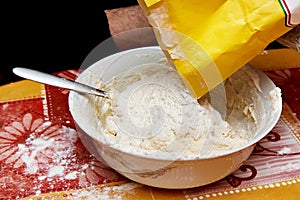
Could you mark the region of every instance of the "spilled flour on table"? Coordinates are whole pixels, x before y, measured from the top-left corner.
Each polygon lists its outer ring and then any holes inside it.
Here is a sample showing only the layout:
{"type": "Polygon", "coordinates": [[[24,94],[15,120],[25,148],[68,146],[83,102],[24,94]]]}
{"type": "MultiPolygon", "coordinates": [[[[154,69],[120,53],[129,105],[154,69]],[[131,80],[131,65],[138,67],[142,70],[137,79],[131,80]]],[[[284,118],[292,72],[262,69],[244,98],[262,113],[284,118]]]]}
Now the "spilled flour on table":
{"type": "Polygon", "coordinates": [[[13,188],[19,199],[26,196],[42,194],[46,191],[53,192],[60,190],[77,189],[89,187],[93,185],[104,184],[121,178],[117,173],[98,161],[93,155],[83,149],[79,141],[79,137],[75,129],[63,125],[50,122],[38,117],[36,119],[32,113],[26,113],[20,120],[16,120],[4,127],[0,134],[0,161],[5,163],[3,170],[7,170],[8,172],[0,176],[0,183],[4,188],[13,188]]]}
{"type": "MultiPolygon", "coordinates": [[[[65,169],[68,165],[69,160],[69,156],[73,151],[75,147],[74,143],[79,139],[75,130],[64,126],[60,127],[56,126],[49,126],[52,124],[50,122],[46,122],[42,125],[48,129],[39,136],[36,136],[37,131],[31,133],[29,137],[26,139],[24,144],[18,144],[18,150],[16,154],[20,156],[20,160],[25,164],[24,174],[33,174],[37,173],[41,169],[47,172],[47,177],[62,176],[64,175],[65,169]],[[51,162],[48,161],[51,160],[51,162]]],[[[44,179],[44,176],[38,178],[40,179],[44,179]]]]}
{"type": "Polygon", "coordinates": [[[116,186],[109,186],[98,188],[94,187],[81,190],[73,192],[70,194],[72,198],[72,199],[76,199],[95,200],[93,199],[102,200],[109,200],[107,199],[116,200],[121,200],[126,197],[129,196],[134,196],[135,194],[135,189],[138,188],[143,187],[142,185],[134,182],[129,182],[131,183],[126,183],[116,186]]]}
{"type": "Polygon", "coordinates": [[[291,148],[287,147],[286,148],[285,146],[281,148],[277,153],[280,155],[282,155],[287,154],[292,152],[291,148]]]}

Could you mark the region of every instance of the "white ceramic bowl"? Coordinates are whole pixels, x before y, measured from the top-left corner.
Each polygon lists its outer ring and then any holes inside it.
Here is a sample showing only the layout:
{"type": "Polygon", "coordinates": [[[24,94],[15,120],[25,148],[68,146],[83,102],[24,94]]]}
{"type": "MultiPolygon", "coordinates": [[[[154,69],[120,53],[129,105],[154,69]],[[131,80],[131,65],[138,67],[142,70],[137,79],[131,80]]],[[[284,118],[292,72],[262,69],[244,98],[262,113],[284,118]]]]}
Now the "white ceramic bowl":
{"type": "MultiPolygon", "coordinates": [[[[281,113],[281,97],[278,99],[279,103],[275,113],[272,111],[274,107],[269,100],[262,101],[264,107],[266,120],[263,121],[258,132],[253,134],[253,139],[246,144],[238,148],[225,152],[220,155],[207,158],[190,160],[178,160],[174,161],[144,157],[128,153],[111,147],[100,140],[97,135],[102,134],[98,128],[98,120],[95,113],[94,100],[94,96],[84,95],[71,91],[69,97],[69,105],[71,113],[77,125],[78,130],[84,132],[81,136],[83,142],[88,149],[99,159],[126,177],[137,182],[151,186],[162,188],[171,188],[175,189],[182,188],[190,188],[205,185],[214,182],[223,178],[237,170],[250,155],[254,148],[256,143],[266,135],[276,125],[281,113]]],[[[135,66],[153,62],[165,58],[163,53],[159,47],[146,47],[126,51],[111,55],[97,62],[82,72],[76,81],[97,87],[100,79],[106,81],[115,76],[135,66]],[[152,56],[139,56],[144,54],[152,56]]],[[[262,72],[258,71],[260,78],[260,86],[262,90],[261,98],[266,99],[270,91],[276,87],[271,80],[262,72]]]]}

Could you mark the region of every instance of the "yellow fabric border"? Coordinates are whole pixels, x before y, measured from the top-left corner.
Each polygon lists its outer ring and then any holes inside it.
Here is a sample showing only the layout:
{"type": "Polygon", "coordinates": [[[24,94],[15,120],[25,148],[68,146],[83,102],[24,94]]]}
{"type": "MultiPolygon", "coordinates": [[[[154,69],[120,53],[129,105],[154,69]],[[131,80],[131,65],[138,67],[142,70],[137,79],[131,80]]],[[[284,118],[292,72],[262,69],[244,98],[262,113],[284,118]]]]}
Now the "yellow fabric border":
{"type": "Polygon", "coordinates": [[[0,87],[0,103],[3,102],[8,102],[18,100],[30,99],[42,97],[45,89],[44,84],[42,84],[35,82],[27,80],[22,80],[24,81],[20,81],[1,86],[0,87]]]}
{"type": "Polygon", "coordinates": [[[294,179],[278,182],[267,184],[255,186],[252,186],[244,188],[234,189],[226,191],[220,192],[211,193],[197,196],[186,196],[186,199],[201,199],[224,200],[232,200],[234,199],[241,200],[239,199],[248,200],[258,199],[256,200],[265,199],[278,199],[283,200],[281,199],[295,200],[299,198],[298,195],[300,191],[300,180],[297,178],[294,179]]]}
{"type": "Polygon", "coordinates": [[[149,7],[155,4],[160,1],[162,0],[145,0],[145,5],[146,3],[147,7],[149,7]]]}
{"type": "Polygon", "coordinates": [[[300,66],[300,53],[295,50],[287,48],[285,49],[278,49],[266,50],[264,51],[249,62],[252,65],[262,70],[287,69],[285,68],[299,68],[300,66]]]}
{"type": "Polygon", "coordinates": [[[82,189],[74,190],[62,191],[50,193],[40,194],[35,196],[31,196],[21,199],[24,200],[31,200],[66,199],[135,199],[136,196],[140,197],[143,199],[152,199],[151,193],[149,191],[145,186],[137,183],[124,181],[119,181],[121,182],[108,183],[82,189]]]}
{"type": "Polygon", "coordinates": [[[25,200],[67,199],[107,199],[112,199],[135,200],[139,199],[148,200],[152,200],[156,199],[163,200],[176,199],[176,200],[199,199],[229,200],[236,199],[250,200],[255,199],[283,199],[296,200],[300,191],[300,179],[296,177],[297,178],[266,184],[235,189],[234,187],[230,190],[209,193],[196,195],[189,195],[184,192],[187,190],[166,190],[157,188],[153,188],[131,182],[119,182],[100,185],[83,189],[57,192],[50,193],[27,197],[22,199],[25,200]]]}
{"type": "Polygon", "coordinates": [[[290,108],[285,102],[283,105],[283,113],[282,111],[283,118],[282,118],[286,125],[290,128],[294,135],[298,140],[299,143],[300,139],[300,120],[295,116],[293,112],[290,108]]]}

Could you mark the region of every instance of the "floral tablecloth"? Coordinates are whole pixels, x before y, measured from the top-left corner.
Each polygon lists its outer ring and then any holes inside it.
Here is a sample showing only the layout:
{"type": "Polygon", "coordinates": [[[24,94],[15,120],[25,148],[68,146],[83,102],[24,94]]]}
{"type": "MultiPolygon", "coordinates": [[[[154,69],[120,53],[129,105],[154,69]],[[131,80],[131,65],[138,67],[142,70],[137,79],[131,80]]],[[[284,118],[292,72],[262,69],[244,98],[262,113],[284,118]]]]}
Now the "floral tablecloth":
{"type": "MultiPolygon", "coordinates": [[[[300,53],[289,49],[266,50],[254,59],[251,64],[261,69],[282,89],[283,97],[283,110],[280,120],[270,133],[258,143],[250,158],[236,172],[217,182],[209,185],[191,189],[173,190],[159,189],[146,186],[133,182],[123,177],[93,157],[85,148],[81,141],[75,128],[73,120],[68,109],[68,90],[58,88],[25,80],[5,85],[0,87],[0,199],[136,199],[185,199],[189,200],[208,199],[298,199],[300,192],[300,102],[300,53]]],[[[57,75],[67,78],[75,79],[78,73],[75,69],[57,73],[57,75]]]]}

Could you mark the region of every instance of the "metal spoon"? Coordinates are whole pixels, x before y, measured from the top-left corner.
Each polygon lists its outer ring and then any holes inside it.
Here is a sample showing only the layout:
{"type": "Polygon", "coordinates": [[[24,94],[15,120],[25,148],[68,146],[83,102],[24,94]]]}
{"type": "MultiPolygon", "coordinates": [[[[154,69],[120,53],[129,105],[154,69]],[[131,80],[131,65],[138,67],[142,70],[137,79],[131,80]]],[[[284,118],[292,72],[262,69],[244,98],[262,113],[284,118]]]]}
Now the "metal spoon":
{"type": "Polygon", "coordinates": [[[26,68],[16,67],[17,68],[13,68],[13,72],[17,75],[24,78],[34,81],[62,88],[64,88],[83,93],[86,93],[103,97],[108,98],[109,98],[108,93],[108,92],[99,89],[77,82],[68,79],[62,78],[57,76],[26,68]]]}

